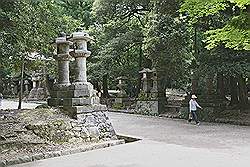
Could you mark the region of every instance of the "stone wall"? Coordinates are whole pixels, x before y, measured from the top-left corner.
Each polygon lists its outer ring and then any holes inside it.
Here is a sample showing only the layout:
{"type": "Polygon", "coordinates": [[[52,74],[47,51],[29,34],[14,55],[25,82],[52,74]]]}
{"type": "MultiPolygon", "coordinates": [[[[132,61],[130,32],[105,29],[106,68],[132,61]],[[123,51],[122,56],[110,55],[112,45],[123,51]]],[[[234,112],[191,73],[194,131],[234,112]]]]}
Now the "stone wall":
{"type": "Polygon", "coordinates": [[[60,119],[54,120],[48,123],[31,124],[26,127],[27,129],[31,130],[38,136],[44,139],[55,142],[70,142],[75,140],[82,141],[89,141],[108,140],[117,139],[116,135],[111,123],[110,122],[105,111],[97,111],[95,112],[94,112],[82,115],[81,119],[79,120],[69,119],[71,120],[60,119]]]}
{"type": "Polygon", "coordinates": [[[120,140],[118,139],[105,111],[96,111],[82,115],[81,115],[79,120],[72,119],[57,109],[35,109],[33,110],[13,110],[9,111],[5,110],[0,110],[0,166],[10,165],[38,160],[41,159],[49,158],[76,153],[82,152],[94,149],[102,148],[124,143],[124,140],[120,140]]]}
{"type": "Polygon", "coordinates": [[[27,144],[38,143],[42,144],[57,143],[57,144],[77,142],[77,143],[86,142],[91,142],[113,140],[117,140],[117,136],[107,115],[106,111],[96,111],[84,114],[80,116],[81,118],[77,120],[71,118],[57,110],[51,109],[37,109],[33,110],[25,110],[21,112],[17,111],[10,114],[8,113],[1,113],[2,117],[0,119],[1,124],[0,125],[1,130],[0,137],[0,148],[7,144],[11,147],[18,143],[25,143],[27,144]]]}

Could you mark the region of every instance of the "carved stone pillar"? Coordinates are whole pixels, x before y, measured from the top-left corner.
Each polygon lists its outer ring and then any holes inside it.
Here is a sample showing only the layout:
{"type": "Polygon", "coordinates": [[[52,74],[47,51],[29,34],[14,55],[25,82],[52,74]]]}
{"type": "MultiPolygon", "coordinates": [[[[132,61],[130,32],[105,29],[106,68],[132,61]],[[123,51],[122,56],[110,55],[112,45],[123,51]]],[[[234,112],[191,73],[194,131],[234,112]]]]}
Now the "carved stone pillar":
{"type": "Polygon", "coordinates": [[[61,35],[63,36],[56,38],[57,52],[57,53],[56,57],[55,57],[58,62],[58,81],[57,85],[60,87],[61,86],[66,86],[70,85],[69,76],[69,62],[71,57],[70,56],[69,51],[69,47],[71,42],[67,41],[66,39],[66,35],[64,34],[61,35]]]}
{"type": "Polygon", "coordinates": [[[80,84],[87,83],[87,71],[86,62],[86,58],[90,56],[91,52],[87,50],[87,42],[92,40],[86,32],[81,31],[79,32],[75,32],[71,35],[74,37],[72,37],[74,44],[74,52],[72,52],[72,56],[75,58],[76,64],[76,78],[74,82],[74,84],[80,84]]]}

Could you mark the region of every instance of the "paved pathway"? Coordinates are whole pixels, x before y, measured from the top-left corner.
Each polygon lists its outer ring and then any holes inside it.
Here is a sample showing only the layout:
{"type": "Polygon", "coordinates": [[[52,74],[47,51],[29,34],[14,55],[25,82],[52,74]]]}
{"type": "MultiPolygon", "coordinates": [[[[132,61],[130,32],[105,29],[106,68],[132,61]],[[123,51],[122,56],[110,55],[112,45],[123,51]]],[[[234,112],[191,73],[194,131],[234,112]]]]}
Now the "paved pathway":
{"type": "Polygon", "coordinates": [[[178,167],[184,166],[189,167],[250,167],[250,127],[238,126],[222,124],[217,124],[203,123],[199,126],[187,123],[183,120],[174,120],[162,118],[116,113],[109,113],[109,114],[117,133],[131,136],[135,136],[142,139],[142,140],[135,142],[103,149],[95,150],[83,153],[74,154],[66,156],[48,159],[24,164],[16,165],[16,167],[100,167],[165,167],[169,166],[178,167]]]}
{"type": "MultiPolygon", "coordinates": [[[[18,107],[18,101],[16,100],[9,100],[3,99],[2,102],[2,106],[1,104],[0,109],[5,109],[3,110],[8,109],[17,109],[18,107]]],[[[22,104],[22,109],[30,109],[34,108],[39,105],[41,104],[35,103],[27,103],[23,101],[22,104]]]]}

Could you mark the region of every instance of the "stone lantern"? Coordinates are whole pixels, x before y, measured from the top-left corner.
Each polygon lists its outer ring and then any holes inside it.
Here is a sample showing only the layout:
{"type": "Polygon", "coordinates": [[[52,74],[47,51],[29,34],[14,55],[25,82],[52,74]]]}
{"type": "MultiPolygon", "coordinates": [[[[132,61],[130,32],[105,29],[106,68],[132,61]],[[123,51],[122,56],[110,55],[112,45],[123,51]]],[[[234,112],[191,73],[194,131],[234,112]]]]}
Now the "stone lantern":
{"type": "Polygon", "coordinates": [[[158,93],[159,89],[158,91],[159,87],[159,79],[157,73],[157,72],[154,68],[152,71],[152,88],[150,92],[151,92],[151,97],[156,98],[158,97],[158,93]]]}
{"type": "Polygon", "coordinates": [[[69,53],[69,49],[71,42],[66,40],[66,34],[61,32],[60,37],[56,38],[57,52],[57,56],[56,54],[55,58],[58,62],[58,81],[57,86],[60,87],[66,87],[70,85],[69,76],[69,64],[70,58],[71,58],[69,53]]]}
{"type": "Polygon", "coordinates": [[[61,111],[70,117],[77,120],[80,125],[85,128],[86,131],[89,135],[89,140],[98,140],[105,137],[106,134],[110,135],[115,138],[117,138],[112,134],[115,134],[112,126],[108,119],[108,116],[106,115],[107,107],[99,103],[99,98],[97,95],[97,91],[93,90],[93,85],[89,82],[87,82],[87,77],[86,58],[90,56],[91,52],[87,50],[87,42],[91,40],[91,39],[87,33],[83,31],[73,32],[72,36],[71,41],[67,41],[66,35],[61,36],[56,39],[57,49],[57,54],[56,58],[58,62],[58,79],[57,86],[53,88],[51,96],[48,100],[48,106],[60,106],[61,111]],[[76,75],[75,79],[71,85],[69,79],[69,63],[71,56],[75,58],[76,70],[76,75]],[[74,45],[74,50],[70,52],[69,47],[72,42],[74,45]],[[103,130],[103,124],[106,127],[103,130]]]}
{"type": "Polygon", "coordinates": [[[80,119],[80,121],[85,112],[86,114],[86,106],[88,109],[90,113],[98,108],[98,110],[106,110],[106,106],[101,105],[95,89],[94,91],[93,85],[89,82],[87,80],[87,75],[86,58],[90,56],[91,52],[87,50],[87,42],[92,40],[92,38],[85,32],[80,30],[80,31],[72,33],[72,39],[71,39],[73,43],[74,49],[70,54],[71,56],[75,58],[76,72],[76,76],[74,82],[69,86],[68,86],[67,90],[57,93],[57,98],[61,99],[64,112],[74,118],[80,119]]]}
{"type": "Polygon", "coordinates": [[[55,41],[57,52],[55,56],[53,57],[57,60],[58,68],[58,76],[57,81],[53,87],[51,92],[51,96],[52,97],[48,98],[48,105],[51,106],[62,106],[63,104],[63,98],[67,97],[68,93],[68,89],[71,84],[70,85],[69,75],[70,71],[69,70],[69,63],[71,59],[70,52],[70,44],[71,46],[72,42],[68,41],[65,33],[62,32],[59,36],[59,37],[55,39],[55,41]]]}
{"type": "Polygon", "coordinates": [[[34,76],[32,76],[32,81],[33,89],[36,89],[37,87],[37,78],[34,76]]]}
{"type": "Polygon", "coordinates": [[[11,92],[11,97],[15,97],[15,86],[12,82],[10,86],[11,92]]]}
{"type": "Polygon", "coordinates": [[[38,73],[33,72],[32,77],[32,84],[33,86],[30,92],[29,93],[28,100],[32,100],[37,99],[37,91],[39,84],[39,78],[37,74],[38,73]]]}
{"type": "Polygon", "coordinates": [[[45,98],[47,95],[45,91],[45,89],[43,83],[43,74],[38,72],[33,72],[32,77],[32,83],[33,87],[29,93],[27,101],[28,100],[41,100],[45,99],[45,98]]]}
{"type": "Polygon", "coordinates": [[[24,86],[25,90],[24,91],[26,95],[29,93],[28,86],[29,88],[29,84],[28,80],[25,80],[24,82],[24,86]]]}
{"type": "Polygon", "coordinates": [[[86,58],[90,56],[91,52],[87,50],[87,42],[91,41],[92,39],[88,34],[88,33],[81,31],[77,32],[75,32],[72,34],[72,38],[74,45],[74,52],[71,53],[71,55],[75,58],[76,64],[76,78],[74,84],[82,84],[87,83],[87,71],[86,62],[86,58]]]}
{"type": "Polygon", "coordinates": [[[128,101],[128,96],[125,90],[125,80],[128,78],[122,77],[118,77],[117,80],[118,80],[118,84],[117,87],[119,90],[120,91],[115,99],[115,103],[123,104],[123,103],[128,101]]]}
{"type": "Polygon", "coordinates": [[[120,93],[118,93],[118,97],[127,97],[127,94],[125,90],[125,82],[126,78],[124,77],[119,77],[117,78],[118,82],[118,85],[117,86],[120,91],[120,93]]]}
{"type": "Polygon", "coordinates": [[[136,108],[136,112],[142,114],[157,115],[162,113],[165,111],[166,97],[164,92],[165,90],[163,86],[162,74],[160,75],[158,74],[162,71],[158,71],[155,69],[145,69],[145,68],[139,72],[143,74],[142,80],[143,84],[143,88],[142,93],[141,91],[137,100],[136,108]]]}
{"type": "Polygon", "coordinates": [[[151,87],[152,83],[151,76],[152,70],[148,69],[149,68],[145,68],[142,70],[138,72],[142,74],[142,80],[141,78],[142,82],[142,89],[144,93],[149,93],[152,86],[151,87]]]}

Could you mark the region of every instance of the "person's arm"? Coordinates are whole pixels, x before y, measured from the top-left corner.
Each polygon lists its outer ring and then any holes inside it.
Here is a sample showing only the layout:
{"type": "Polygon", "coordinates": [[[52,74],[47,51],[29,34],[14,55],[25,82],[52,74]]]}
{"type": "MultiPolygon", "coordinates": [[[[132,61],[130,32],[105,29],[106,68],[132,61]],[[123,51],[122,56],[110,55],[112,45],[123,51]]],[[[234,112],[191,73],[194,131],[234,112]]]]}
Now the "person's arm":
{"type": "Polygon", "coordinates": [[[197,102],[196,100],[196,106],[201,109],[203,108],[197,103],[197,102]]]}
{"type": "Polygon", "coordinates": [[[189,104],[189,110],[191,113],[191,106],[192,104],[190,99],[189,104]]]}

